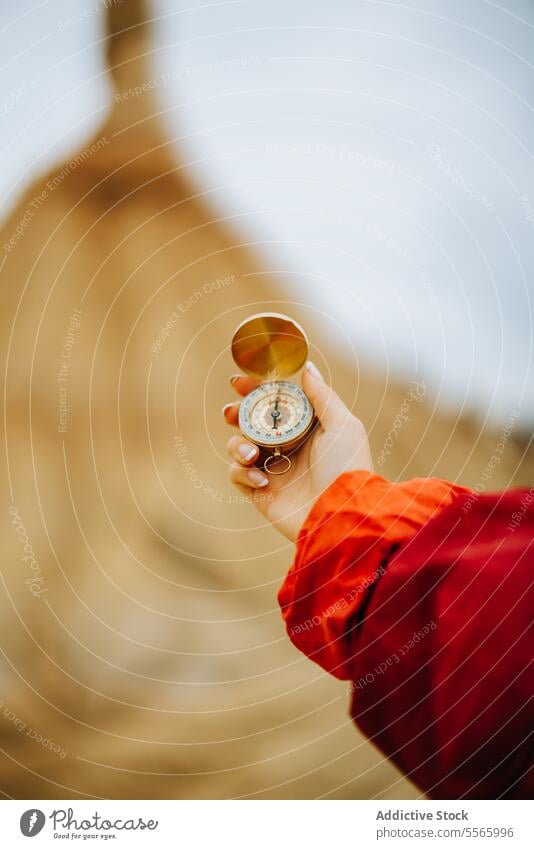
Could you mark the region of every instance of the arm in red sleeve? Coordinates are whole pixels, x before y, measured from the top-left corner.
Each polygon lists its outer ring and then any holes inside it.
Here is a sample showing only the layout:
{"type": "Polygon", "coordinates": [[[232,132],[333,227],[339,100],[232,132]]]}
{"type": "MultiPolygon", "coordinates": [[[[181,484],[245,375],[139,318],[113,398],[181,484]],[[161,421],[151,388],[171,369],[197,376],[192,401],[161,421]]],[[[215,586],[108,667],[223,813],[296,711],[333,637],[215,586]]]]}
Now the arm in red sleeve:
{"type": "Polygon", "coordinates": [[[299,536],[296,560],[279,594],[290,637],[299,648],[333,674],[353,680],[353,717],[369,738],[430,796],[440,798],[530,796],[534,790],[532,759],[533,670],[532,665],[532,565],[534,550],[534,490],[480,496],[435,480],[390,484],[368,473],[350,473],[337,480],[315,505],[299,536]]]}
{"type": "Polygon", "coordinates": [[[437,479],[417,479],[396,485],[373,473],[361,471],[341,474],[316,502],[301,530],[297,542],[296,557],[278,596],[289,635],[294,644],[312,659],[337,677],[351,680],[354,672],[351,651],[352,631],[369,596],[369,589],[384,572],[386,564],[398,546],[407,540],[434,515],[467,490],[437,479]]]}

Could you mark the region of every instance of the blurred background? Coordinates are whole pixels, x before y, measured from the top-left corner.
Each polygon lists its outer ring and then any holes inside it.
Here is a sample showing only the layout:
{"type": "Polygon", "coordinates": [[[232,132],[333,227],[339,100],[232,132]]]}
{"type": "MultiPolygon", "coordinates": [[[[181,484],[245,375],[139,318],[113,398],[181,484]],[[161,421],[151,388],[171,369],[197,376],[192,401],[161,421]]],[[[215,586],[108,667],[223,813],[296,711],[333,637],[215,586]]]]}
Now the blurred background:
{"type": "Polygon", "coordinates": [[[0,633],[0,789],[6,797],[252,798],[415,798],[419,792],[358,735],[348,719],[347,689],[297,653],[286,640],[275,598],[293,552],[227,485],[221,405],[232,398],[227,377],[235,370],[228,349],[233,329],[245,316],[265,308],[290,313],[308,329],[313,358],[368,427],[378,464],[390,478],[437,474],[484,491],[532,481],[534,192],[531,140],[534,132],[533,2],[410,3],[355,0],[311,6],[301,0],[204,3],[128,0],[23,1],[0,12],[2,56],[0,211],[1,347],[5,388],[0,633]],[[423,401],[413,401],[413,381],[424,387],[423,401]],[[409,419],[398,427],[398,413],[409,403],[409,419]]]}

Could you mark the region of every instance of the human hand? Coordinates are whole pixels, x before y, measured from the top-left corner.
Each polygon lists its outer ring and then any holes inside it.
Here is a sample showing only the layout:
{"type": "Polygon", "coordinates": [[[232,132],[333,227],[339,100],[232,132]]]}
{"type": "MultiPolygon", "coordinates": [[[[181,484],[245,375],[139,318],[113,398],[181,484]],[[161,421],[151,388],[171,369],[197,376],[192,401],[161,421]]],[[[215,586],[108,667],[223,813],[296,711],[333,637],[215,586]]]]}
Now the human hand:
{"type": "MultiPolygon", "coordinates": [[[[315,366],[308,361],[302,373],[302,386],[316,412],[318,422],[312,434],[296,452],[291,454],[292,466],[287,473],[272,477],[254,465],[260,449],[241,435],[232,435],[226,447],[233,461],[229,471],[230,480],[252,499],[259,511],[289,540],[295,541],[309,511],[322,492],[344,471],[351,469],[372,470],[372,461],[366,431],[362,423],[352,415],[340,398],[325,382],[315,366]]],[[[232,384],[240,396],[245,396],[261,383],[253,378],[238,375],[232,379],[232,384]]],[[[223,411],[226,421],[237,427],[240,402],[225,405],[223,411]]]]}

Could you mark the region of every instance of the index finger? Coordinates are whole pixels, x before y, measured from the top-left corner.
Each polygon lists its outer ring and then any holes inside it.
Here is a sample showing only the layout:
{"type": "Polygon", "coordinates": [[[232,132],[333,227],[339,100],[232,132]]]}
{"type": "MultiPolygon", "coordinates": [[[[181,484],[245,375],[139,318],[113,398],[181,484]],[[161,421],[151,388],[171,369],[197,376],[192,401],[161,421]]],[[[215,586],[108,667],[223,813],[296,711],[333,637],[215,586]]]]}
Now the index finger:
{"type": "Polygon", "coordinates": [[[230,379],[232,385],[239,395],[245,396],[258,387],[261,383],[261,381],[255,378],[248,376],[237,374],[230,379]]]}

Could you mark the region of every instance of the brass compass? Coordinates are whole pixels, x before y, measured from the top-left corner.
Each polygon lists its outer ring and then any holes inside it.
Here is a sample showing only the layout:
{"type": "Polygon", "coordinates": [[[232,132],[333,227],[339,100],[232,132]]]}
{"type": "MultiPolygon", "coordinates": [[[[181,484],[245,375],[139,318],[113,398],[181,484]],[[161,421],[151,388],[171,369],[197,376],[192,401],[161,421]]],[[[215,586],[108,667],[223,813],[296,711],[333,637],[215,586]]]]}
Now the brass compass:
{"type": "Polygon", "coordinates": [[[239,325],[234,334],[231,347],[234,361],[246,373],[266,381],[246,396],[240,406],[239,417],[239,427],[243,435],[260,448],[264,471],[274,475],[283,474],[291,468],[292,463],[290,455],[299,448],[310,434],[316,421],[312,405],[301,387],[291,381],[284,379],[292,375],[302,367],[308,355],[308,344],[305,333],[298,323],[286,315],[275,313],[260,313],[250,317],[239,325]]]}

